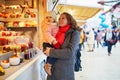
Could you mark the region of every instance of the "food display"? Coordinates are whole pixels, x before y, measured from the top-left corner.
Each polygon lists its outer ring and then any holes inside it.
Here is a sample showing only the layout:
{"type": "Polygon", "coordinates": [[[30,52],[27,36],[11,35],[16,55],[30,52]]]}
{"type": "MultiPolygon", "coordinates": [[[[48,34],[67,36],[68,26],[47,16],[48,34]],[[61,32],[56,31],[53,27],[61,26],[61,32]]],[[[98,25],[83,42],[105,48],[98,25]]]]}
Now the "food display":
{"type": "Polygon", "coordinates": [[[1,70],[0,71],[0,75],[4,75],[5,74],[5,70],[10,68],[12,66],[17,66],[21,63],[23,62],[24,56],[22,53],[26,51],[28,49],[33,48],[33,46],[32,42],[29,42],[29,39],[24,36],[22,36],[18,35],[18,33],[14,31],[0,31],[0,56],[1,56],[2,53],[3,55],[9,53],[7,52],[11,52],[11,56],[3,58],[0,57],[0,63],[1,70]]]}
{"type": "Polygon", "coordinates": [[[0,67],[0,76],[1,76],[5,74],[5,71],[1,65],[0,67]]]}
{"type": "Polygon", "coordinates": [[[2,37],[0,37],[0,46],[8,45],[8,38],[2,37]]]}
{"type": "Polygon", "coordinates": [[[11,47],[14,43],[14,41],[16,37],[18,34],[17,32],[13,31],[0,31],[0,50],[3,54],[4,53],[11,51],[11,47]]]}
{"type": "Polygon", "coordinates": [[[29,38],[26,38],[28,37],[18,35],[18,33],[14,31],[0,31],[0,51],[2,51],[4,53],[11,51],[15,51],[15,50],[19,52],[22,52],[28,49],[29,48],[33,48],[33,46],[32,42],[29,42],[29,38]]]}
{"type": "Polygon", "coordinates": [[[27,60],[31,58],[32,58],[37,54],[36,49],[32,48],[33,49],[29,49],[25,51],[24,55],[24,59],[28,59],[27,60]]]}
{"type": "Polygon", "coordinates": [[[10,45],[5,45],[2,50],[3,54],[4,53],[11,51],[11,49],[10,45]]]}
{"type": "MultiPolygon", "coordinates": [[[[18,67],[20,68],[22,67],[34,59],[36,54],[37,54],[37,52],[34,46],[34,43],[36,39],[32,39],[35,38],[36,38],[36,34],[37,26],[38,19],[37,14],[38,10],[35,8],[23,8],[25,7],[21,5],[23,4],[18,4],[18,7],[17,5],[11,6],[11,4],[7,3],[10,5],[6,5],[4,4],[3,3],[5,11],[4,9],[3,11],[3,7],[0,7],[0,40],[0,80],[3,80],[14,73],[17,70],[19,70],[18,67]],[[10,55],[5,55],[8,54],[10,55]],[[32,57],[33,59],[31,59],[32,57]],[[31,36],[32,34],[32,37],[31,36]],[[2,75],[2,78],[1,77],[2,75]]],[[[13,0],[11,1],[15,2],[13,0]]],[[[26,0],[28,1],[30,0],[26,0]]]]}
{"type": "MultiPolygon", "coordinates": [[[[36,27],[37,25],[37,18],[36,20],[37,16],[36,15],[37,13],[33,11],[27,10],[23,13],[18,12],[14,13],[10,12],[12,11],[5,13],[7,12],[2,12],[0,18],[2,18],[4,19],[0,21],[5,21],[0,23],[4,23],[5,27],[36,27]]],[[[0,25],[0,29],[3,29],[4,27],[0,25]]]]}
{"type": "Polygon", "coordinates": [[[32,21],[23,21],[25,22],[21,21],[15,21],[13,22],[9,21],[11,22],[6,22],[5,26],[6,24],[6,27],[36,27],[37,26],[37,22],[34,20],[32,21]]]}
{"type": "Polygon", "coordinates": [[[17,56],[13,55],[15,56],[11,56],[9,59],[10,63],[10,65],[16,65],[20,64],[20,57],[16,55],[17,56]]]}
{"type": "Polygon", "coordinates": [[[2,60],[1,62],[1,66],[6,69],[7,67],[8,69],[10,65],[9,60],[2,60]]]}
{"type": "Polygon", "coordinates": [[[14,42],[15,37],[16,39],[17,33],[18,32],[12,31],[0,31],[0,51],[4,53],[11,51],[10,50],[10,45],[12,44],[13,46],[14,42]]]}
{"type": "Polygon", "coordinates": [[[19,34],[17,32],[13,31],[0,31],[0,35],[1,37],[4,36],[17,36],[19,34]]]}
{"type": "MultiPolygon", "coordinates": [[[[0,51],[3,53],[0,53],[1,54],[2,54],[12,51],[14,56],[10,57],[9,60],[10,65],[16,65],[20,64],[20,60],[23,60],[23,58],[28,60],[28,59],[32,58],[35,54],[36,52],[35,51],[33,42],[30,42],[28,37],[27,39],[27,37],[18,35],[18,33],[14,31],[0,31],[0,35],[1,33],[0,38],[0,51]],[[24,57],[23,55],[21,59],[21,56],[22,52],[26,53],[25,54],[24,57]]],[[[3,60],[1,63],[4,65],[4,64],[3,60]]]]}
{"type": "Polygon", "coordinates": [[[5,26],[4,27],[4,22],[0,22],[0,31],[4,31],[7,30],[5,26]]]}

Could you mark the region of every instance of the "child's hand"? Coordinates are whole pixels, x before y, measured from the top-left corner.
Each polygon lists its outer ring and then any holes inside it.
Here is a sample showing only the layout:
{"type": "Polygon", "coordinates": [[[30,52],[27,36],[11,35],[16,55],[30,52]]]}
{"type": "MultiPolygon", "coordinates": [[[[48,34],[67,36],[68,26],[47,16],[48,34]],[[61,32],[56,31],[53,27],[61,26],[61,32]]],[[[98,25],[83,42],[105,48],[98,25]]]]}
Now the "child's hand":
{"type": "Polygon", "coordinates": [[[57,41],[53,41],[53,45],[57,43],[57,41]]]}

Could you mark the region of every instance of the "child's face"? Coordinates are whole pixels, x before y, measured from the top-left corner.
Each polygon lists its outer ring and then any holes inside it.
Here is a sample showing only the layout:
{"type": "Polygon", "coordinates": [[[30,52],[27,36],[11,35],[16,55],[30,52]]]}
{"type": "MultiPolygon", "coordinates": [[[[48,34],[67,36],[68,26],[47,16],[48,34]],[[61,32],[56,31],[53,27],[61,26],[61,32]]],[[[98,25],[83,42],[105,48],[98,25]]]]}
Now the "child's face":
{"type": "Polygon", "coordinates": [[[45,20],[48,22],[53,23],[55,21],[53,17],[50,16],[46,16],[45,20]]]}

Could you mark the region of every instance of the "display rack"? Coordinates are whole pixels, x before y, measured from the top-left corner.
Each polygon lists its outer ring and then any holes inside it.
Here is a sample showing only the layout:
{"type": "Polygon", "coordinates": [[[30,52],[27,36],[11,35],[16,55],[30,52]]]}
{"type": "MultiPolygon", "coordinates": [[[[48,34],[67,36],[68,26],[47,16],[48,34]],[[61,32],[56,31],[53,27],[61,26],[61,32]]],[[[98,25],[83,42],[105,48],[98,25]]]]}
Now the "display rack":
{"type": "Polygon", "coordinates": [[[10,22],[19,21],[36,21],[38,19],[34,18],[0,18],[0,21],[5,22],[7,22],[12,21],[10,22]]]}
{"type": "Polygon", "coordinates": [[[14,31],[36,31],[37,29],[37,27],[7,27],[7,29],[11,31],[11,30],[14,31]]]}

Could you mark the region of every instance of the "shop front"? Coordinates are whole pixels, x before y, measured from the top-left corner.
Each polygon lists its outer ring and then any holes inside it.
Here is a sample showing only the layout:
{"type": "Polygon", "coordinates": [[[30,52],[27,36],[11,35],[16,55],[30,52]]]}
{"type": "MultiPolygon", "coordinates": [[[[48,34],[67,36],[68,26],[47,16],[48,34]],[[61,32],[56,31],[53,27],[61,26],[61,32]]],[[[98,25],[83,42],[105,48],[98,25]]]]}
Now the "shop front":
{"type": "Polygon", "coordinates": [[[41,26],[41,22],[46,11],[46,0],[0,0],[0,80],[44,80],[46,75],[43,68],[46,57],[42,51],[41,49],[42,39],[41,26]]]}

